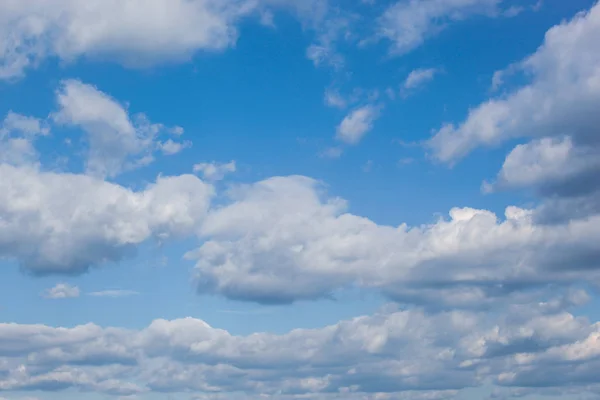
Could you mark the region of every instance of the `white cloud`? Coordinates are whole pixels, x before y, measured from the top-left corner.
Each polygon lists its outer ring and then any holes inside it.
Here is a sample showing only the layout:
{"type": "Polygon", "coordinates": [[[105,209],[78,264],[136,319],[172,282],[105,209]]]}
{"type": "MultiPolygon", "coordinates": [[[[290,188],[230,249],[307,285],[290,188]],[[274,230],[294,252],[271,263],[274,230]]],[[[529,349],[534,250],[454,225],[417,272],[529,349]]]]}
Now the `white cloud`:
{"type": "Polygon", "coordinates": [[[592,389],[585,377],[594,376],[600,357],[597,347],[598,325],[565,311],[580,294],[574,293],[570,296],[550,298],[546,301],[514,305],[501,313],[455,311],[428,313],[418,309],[392,309],[369,316],[362,316],[317,329],[299,329],[283,334],[257,333],[246,336],[237,336],[197,319],[156,320],[142,330],[103,328],[90,324],[69,328],[57,328],[41,325],[0,324],[0,389],[27,392],[39,390],[72,390],[118,395],[130,395],[149,391],[171,393],[200,392],[200,398],[220,398],[245,399],[263,397],[276,400],[306,398],[327,400],[340,399],[451,399],[464,388],[481,386],[491,381],[510,387],[565,389],[581,394],[592,389]]]}
{"type": "Polygon", "coordinates": [[[340,54],[336,52],[332,45],[318,44],[312,44],[307,48],[306,55],[314,64],[317,67],[327,64],[335,68],[341,68],[344,63],[344,59],[340,54]]]}
{"type": "Polygon", "coordinates": [[[80,289],[76,286],[72,286],[68,284],[60,283],[49,289],[43,292],[43,297],[50,299],[57,299],[72,298],[76,298],[80,296],[80,289]]]}
{"type": "Polygon", "coordinates": [[[379,37],[389,39],[392,43],[392,53],[400,55],[407,53],[422,45],[426,40],[436,35],[447,27],[448,23],[461,21],[474,16],[497,16],[502,14],[499,7],[503,0],[401,0],[388,7],[377,22],[377,33],[379,37]]]}
{"type": "MultiPolygon", "coordinates": [[[[49,121],[81,127],[87,135],[88,153],[86,164],[88,175],[46,172],[37,160],[37,152],[34,146],[35,138],[49,134],[49,122],[9,112],[0,127],[0,244],[0,256],[14,259],[25,269],[38,274],[59,273],[80,273],[95,265],[118,260],[134,253],[137,245],[148,239],[165,240],[174,236],[186,236],[194,233],[208,210],[214,188],[192,175],[159,178],[143,190],[136,191],[98,179],[106,175],[114,176],[124,168],[149,162],[156,147],[156,135],[166,129],[162,125],[150,124],[143,115],[135,117],[133,122],[125,109],[115,100],[93,87],[77,81],[64,81],[57,95],[60,109],[49,121]]],[[[180,135],[183,129],[177,127],[170,130],[173,134],[180,135]]],[[[56,287],[66,294],[68,287],[56,287]]]]}
{"type": "Polygon", "coordinates": [[[324,158],[333,159],[337,159],[341,157],[343,153],[343,149],[340,147],[330,147],[319,153],[319,157],[324,158]]]}
{"type": "Polygon", "coordinates": [[[574,144],[571,137],[553,137],[534,140],[528,143],[516,146],[509,154],[506,159],[496,181],[490,188],[494,189],[517,188],[531,188],[547,195],[569,195],[584,191],[592,191],[600,189],[600,183],[596,182],[595,176],[600,172],[600,148],[574,144]]]}
{"type": "Polygon", "coordinates": [[[351,36],[352,16],[343,9],[339,7],[332,7],[329,0],[308,0],[304,1],[290,0],[284,0],[282,3],[294,4],[296,8],[296,13],[305,27],[310,27],[315,35],[313,43],[307,48],[306,52],[307,58],[311,60],[316,67],[327,65],[337,70],[344,68],[345,62],[345,58],[337,49],[338,42],[346,40],[351,36]]]}
{"type": "Polygon", "coordinates": [[[419,68],[421,69],[416,69],[410,72],[405,81],[403,85],[404,89],[415,89],[433,80],[435,76],[439,71],[437,68],[419,68]]]}
{"type": "Polygon", "coordinates": [[[374,122],[379,116],[380,112],[379,108],[373,105],[367,105],[355,109],[346,116],[337,128],[337,139],[348,144],[357,144],[366,134],[372,130],[374,122]]]}
{"type": "Polygon", "coordinates": [[[39,135],[44,136],[49,134],[49,128],[45,122],[39,119],[18,114],[10,111],[4,119],[0,133],[18,132],[23,134],[25,136],[37,136],[39,135]]]}
{"type": "MultiPolygon", "coordinates": [[[[155,148],[157,136],[165,130],[163,125],[150,123],[145,115],[141,114],[135,115],[132,120],[125,108],[114,99],[94,87],[75,80],[68,80],[63,82],[60,89],[57,93],[57,99],[60,109],[53,116],[55,123],[79,127],[85,132],[89,147],[86,162],[86,172],[92,175],[102,177],[114,177],[124,170],[145,165],[152,160],[152,152],[155,148]]],[[[170,139],[164,143],[159,143],[158,147],[166,154],[174,154],[187,144],[178,144],[170,139]]]]}
{"type": "Polygon", "coordinates": [[[335,50],[336,41],[347,31],[349,19],[331,11],[328,0],[129,0],[125,2],[118,0],[88,0],[83,3],[77,0],[20,0],[0,3],[0,79],[12,79],[22,77],[26,70],[37,66],[47,58],[56,58],[65,62],[71,62],[81,58],[92,60],[110,60],[128,67],[139,68],[170,63],[186,62],[202,51],[210,52],[221,51],[235,46],[238,36],[238,26],[246,17],[251,17],[262,23],[272,24],[273,10],[283,10],[291,13],[300,20],[304,28],[308,28],[315,33],[315,41],[307,53],[316,63],[339,64],[342,58],[335,50]]]}
{"type": "Polygon", "coordinates": [[[507,157],[495,182],[484,184],[484,190],[497,190],[514,188],[529,189],[543,197],[543,203],[536,213],[537,220],[553,223],[600,213],[600,187],[598,183],[600,144],[598,137],[600,98],[600,46],[596,39],[600,34],[600,4],[596,3],[591,9],[548,30],[543,44],[531,55],[521,62],[512,64],[495,80],[498,85],[508,74],[525,73],[530,82],[497,98],[491,99],[470,110],[467,119],[458,125],[445,124],[428,143],[435,157],[441,161],[453,163],[479,146],[495,146],[512,139],[523,137],[532,138],[529,142],[516,146],[507,157]]]}
{"type": "Polygon", "coordinates": [[[597,262],[600,214],[595,214],[553,225],[538,224],[534,217],[536,210],[507,207],[503,220],[490,211],[467,208],[450,209],[450,219],[441,219],[432,224],[412,227],[379,225],[368,219],[347,212],[346,202],[338,198],[327,198],[318,183],[306,177],[293,176],[273,178],[232,190],[230,204],[210,212],[202,227],[201,234],[206,240],[202,246],[187,256],[196,259],[196,280],[200,292],[221,294],[230,298],[266,303],[285,303],[328,296],[337,290],[351,286],[377,288],[395,300],[408,303],[428,304],[434,307],[499,307],[512,296],[520,296],[551,284],[566,286],[580,282],[600,281],[600,266],[597,262]]]}
{"type": "Polygon", "coordinates": [[[40,136],[45,136],[49,134],[49,129],[48,124],[41,120],[33,117],[26,116],[9,111],[5,118],[0,125],[0,162],[16,165],[29,164],[37,162],[38,156],[34,146],[34,141],[40,136]]]}
{"type": "Polygon", "coordinates": [[[194,173],[198,173],[202,175],[203,178],[209,181],[218,181],[223,179],[227,174],[232,173],[236,171],[236,165],[235,161],[232,161],[228,163],[219,163],[215,162],[209,163],[203,163],[195,164],[193,168],[194,173]]]}
{"type": "Polygon", "coordinates": [[[451,162],[464,156],[477,147],[495,145],[515,137],[554,137],[566,135],[571,136],[576,143],[591,144],[596,136],[600,115],[596,112],[600,105],[600,45],[596,39],[600,34],[600,5],[595,4],[589,12],[577,15],[574,19],[551,28],[546,34],[543,45],[533,54],[520,63],[520,69],[532,76],[531,82],[506,96],[488,100],[470,111],[467,119],[457,126],[450,124],[443,126],[429,143],[436,157],[442,161],[451,162]]]}
{"type": "Polygon", "coordinates": [[[0,256],[15,258],[24,268],[37,273],[75,273],[84,271],[91,265],[118,260],[134,251],[136,245],[150,238],[163,240],[173,236],[189,235],[195,231],[207,211],[213,191],[212,187],[191,175],[172,177],[161,177],[141,191],[133,191],[124,187],[83,175],[41,172],[32,167],[15,167],[0,163],[0,215],[2,219],[0,226],[0,256]]]}
{"type": "Polygon", "coordinates": [[[0,78],[11,78],[21,76],[25,69],[34,66],[46,57],[57,57],[62,60],[69,61],[82,57],[112,59],[129,66],[145,66],[159,63],[188,60],[196,51],[205,50],[212,51],[227,48],[235,43],[237,36],[235,22],[253,9],[252,3],[244,0],[130,0],[125,2],[118,0],[90,0],[83,2],[76,0],[20,0],[0,3],[0,78]]]}
{"type": "Polygon", "coordinates": [[[166,141],[158,144],[159,149],[166,155],[172,155],[176,154],[180,152],[184,149],[191,146],[191,142],[186,142],[182,143],[173,141],[171,138],[166,141]]]}
{"type": "Polygon", "coordinates": [[[338,108],[342,109],[347,106],[347,102],[345,98],[337,91],[332,89],[328,89],[325,91],[324,100],[326,105],[330,107],[338,108]]]}

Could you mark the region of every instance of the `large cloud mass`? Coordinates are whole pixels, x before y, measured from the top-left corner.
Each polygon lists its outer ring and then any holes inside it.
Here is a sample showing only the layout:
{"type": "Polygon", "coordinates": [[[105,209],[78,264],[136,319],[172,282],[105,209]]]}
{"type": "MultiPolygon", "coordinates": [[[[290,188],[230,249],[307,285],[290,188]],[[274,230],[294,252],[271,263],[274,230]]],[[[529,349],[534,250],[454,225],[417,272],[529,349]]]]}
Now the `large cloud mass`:
{"type": "MultiPolygon", "coordinates": [[[[377,290],[398,303],[392,309],[314,329],[297,329],[284,334],[258,333],[240,337],[198,319],[156,320],[141,330],[99,327],[93,323],[70,328],[41,325],[0,324],[0,392],[73,390],[127,397],[148,392],[193,393],[200,399],[379,399],[452,399],[464,388],[494,386],[493,398],[523,397],[532,394],[599,396],[600,324],[578,315],[576,308],[590,300],[585,288],[600,285],[600,221],[599,146],[600,72],[600,4],[548,31],[542,46],[528,58],[496,76],[506,80],[509,73],[527,72],[528,82],[474,108],[462,123],[444,125],[427,144],[440,161],[452,163],[479,147],[525,138],[509,152],[497,176],[483,187],[488,191],[523,189],[531,191],[541,202],[529,208],[509,206],[501,217],[488,210],[455,207],[445,217],[419,226],[388,226],[351,213],[347,201],[327,194],[323,184],[305,176],[277,176],[249,184],[230,185],[217,206],[211,203],[216,188],[193,175],[163,176],[137,190],[106,179],[147,162],[157,149],[172,154],[184,143],[157,141],[159,132],[182,133],[130,115],[126,107],[97,88],[75,80],[63,81],[57,92],[58,109],[47,121],[10,112],[0,126],[0,257],[17,261],[25,271],[35,274],[77,274],[102,263],[120,261],[146,240],[198,236],[199,247],[186,255],[195,261],[194,278],[198,292],[262,303],[284,303],[333,297],[342,289],[358,287],[377,290]],[[87,139],[83,173],[49,171],[38,154],[34,141],[65,125],[80,129],[87,139]]],[[[261,4],[290,7],[300,14],[316,12],[318,3],[272,0],[258,2],[197,0],[181,1],[73,1],[11,0],[0,3],[0,33],[15,32],[0,39],[0,78],[17,76],[27,67],[50,55],[67,61],[81,56],[108,56],[125,63],[153,63],[186,58],[201,49],[222,49],[235,43],[235,22],[261,4]]],[[[402,53],[416,47],[444,20],[458,20],[474,14],[496,15],[500,1],[432,0],[400,2],[390,7],[381,22],[394,25],[384,32],[402,53]],[[407,21],[419,9],[421,19],[407,21]]],[[[364,113],[340,127],[340,140],[355,143],[370,129],[375,114],[364,113]]],[[[195,170],[216,183],[237,168],[232,164],[197,164],[195,170]]],[[[78,297],[80,288],[61,283],[43,294],[51,298],[78,297]]]]}
{"type": "Polygon", "coordinates": [[[192,234],[207,212],[213,188],[191,175],[172,177],[162,177],[141,191],[134,191],[118,185],[83,175],[47,172],[42,172],[31,167],[19,168],[4,164],[0,168],[0,256],[16,258],[28,270],[38,273],[62,272],[67,273],[83,272],[91,265],[107,261],[117,261],[132,251],[136,245],[150,238],[165,239],[172,237],[192,234]]]}
{"type": "Polygon", "coordinates": [[[236,336],[195,319],[157,320],[141,331],[99,327],[92,324],[70,328],[54,328],[49,326],[6,324],[0,325],[0,390],[56,390],[72,388],[121,395],[140,393],[147,391],[170,392],[220,393],[234,399],[229,393],[244,392],[251,398],[254,392],[273,398],[374,398],[453,398],[459,389],[491,382],[508,387],[555,387],[558,380],[571,382],[571,388],[583,392],[590,390],[599,352],[596,340],[599,334],[598,326],[562,310],[565,304],[571,304],[582,295],[575,293],[568,298],[555,298],[543,303],[513,306],[504,314],[492,316],[486,313],[460,312],[425,313],[419,309],[389,311],[345,321],[319,329],[298,329],[282,335],[258,333],[247,336],[236,336]],[[564,376],[567,362],[571,366],[564,376]]]}
{"type": "Polygon", "coordinates": [[[201,233],[209,239],[196,251],[188,256],[198,258],[196,271],[200,291],[222,294],[232,298],[265,302],[287,302],[328,296],[337,289],[356,285],[379,288],[394,298],[411,302],[436,302],[452,306],[481,307],[492,298],[506,295],[517,289],[542,287],[551,284],[567,284],[598,277],[599,216],[592,216],[555,225],[536,224],[532,211],[509,206],[502,220],[489,211],[464,208],[450,210],[450,217],[429,225],[410,227],[403,225],[396,227],[378,225],[370,220],[346,212],[346,203],[339,198],[325,198],[317,182],[303,176],[273,178],[234,190],[231,204],[211,211],[202,227],[201,233]]]}

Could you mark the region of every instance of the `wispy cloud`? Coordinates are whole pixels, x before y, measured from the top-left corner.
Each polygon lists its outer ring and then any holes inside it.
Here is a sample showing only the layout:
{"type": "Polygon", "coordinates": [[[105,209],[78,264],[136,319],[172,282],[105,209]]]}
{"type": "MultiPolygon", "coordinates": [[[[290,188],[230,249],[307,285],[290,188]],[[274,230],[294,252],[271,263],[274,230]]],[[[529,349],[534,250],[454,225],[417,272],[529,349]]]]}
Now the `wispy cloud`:
{"type": "Polygon", "coordinates": [[[139,292],[130,290],[102,290],[104,291],[100,291],[92,292],[88,293],[89,296],[100,297],[112,297],[110,298],[124,297],[137,295],[141,294],[139,292]]]}
{"type": "Polygon", "coordinates": [[[64,283],[60,283],[51,288],[46,290],[42,293],[42,297],[49,299],[55,299],[76,298],[80,296],[80,289],[76,286],[72,286],[68,284],[64,283]]]}
{"type": "Polygon", "coordinates": [[[324,158],[333,159],[337,159],[341,157],[343,153],[343,149],[340,147],[330,147],[319,153],[319,157],[324,158]]]}
{"type": "Polygon", "coordinates": [[[366,105],[353,110],[346,116],[337,128],[337,139],[347,144],[358,144],[366,134],[372,130],[374,122],[380,116],[380,108],[373,105],[366,105]]]}
{"type": "Polygon", "coordinates": [[[436,74],[440,73],[440,69],[436,68],[419,68],[410,72],[404,82],[403,87],[404,89],[409,90],[416,89],[433,80],[436,74]]]}

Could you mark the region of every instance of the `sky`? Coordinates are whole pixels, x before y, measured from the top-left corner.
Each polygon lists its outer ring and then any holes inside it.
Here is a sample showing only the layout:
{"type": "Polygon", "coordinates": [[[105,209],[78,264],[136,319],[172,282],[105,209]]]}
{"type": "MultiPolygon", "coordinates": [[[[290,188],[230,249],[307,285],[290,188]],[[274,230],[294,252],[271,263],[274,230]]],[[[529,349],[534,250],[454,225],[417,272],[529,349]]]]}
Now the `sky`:
{"type": "Polygon", "coordinates": [[[0,0],[0,400],[238,400],[261,399],[284,400],[589,400],[600,398],[600,112],[600,2],[583,0],[0,0]]]}

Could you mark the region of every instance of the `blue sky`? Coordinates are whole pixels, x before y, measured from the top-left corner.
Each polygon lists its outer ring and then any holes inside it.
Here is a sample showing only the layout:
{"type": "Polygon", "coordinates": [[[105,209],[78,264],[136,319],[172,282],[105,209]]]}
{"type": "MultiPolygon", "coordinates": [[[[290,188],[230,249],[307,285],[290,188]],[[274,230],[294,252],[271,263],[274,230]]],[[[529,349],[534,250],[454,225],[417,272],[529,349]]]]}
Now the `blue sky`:
{"type": "Polygon", "coordinates": [[[0,2],[0,400],[107,399],[275,399],[591,399],[600,398],[596,374],[600,362],[597,288],[600,283],[600,131],[600,4],[591,0],[130,0],[123,1],[23,0],[0,2]]]}

